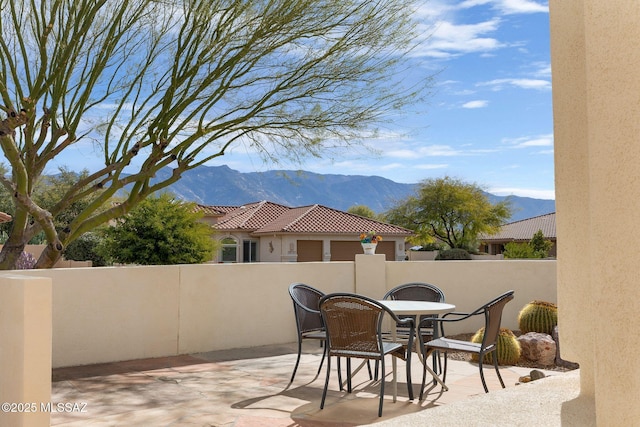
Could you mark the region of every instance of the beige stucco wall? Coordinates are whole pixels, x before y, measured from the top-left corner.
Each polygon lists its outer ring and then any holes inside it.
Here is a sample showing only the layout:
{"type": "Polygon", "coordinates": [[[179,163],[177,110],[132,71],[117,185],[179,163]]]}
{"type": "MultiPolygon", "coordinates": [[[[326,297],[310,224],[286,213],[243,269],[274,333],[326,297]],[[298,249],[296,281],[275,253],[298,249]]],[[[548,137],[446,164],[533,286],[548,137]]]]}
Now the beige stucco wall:
{"type": "Polygon", "coordinates": [[[558,296],[561,309],[559,323],[564,335],[562,348],[566,355],[581,364],[581,395],[577,400],[563,405],[563,425],[637,425],[640,418],[640,406],[631,403],[640,399],[640,384],[636,370],[640,342],[635,333],[640,327],[639,249],[640,233],[637,214],[640,209],[640,175],[637,168],[640,155],[640,50],[637,45],[640,38],[640,2],[633,0],[606,1],[596,0],[551,0],[550,4],[555,146],[558,253],[558,296]]]}
{"type": "Polygon", "coordinates": [[[0,276],[0,402],[2,406],[0,413],[0,425],[4,427],[35,426],[48,426],[50,421],[49,411],[40,405],[51,401],[51,361],[52,327],[51,319],[52,299],[51,279],[34,277],[30,278],[18,275],[6,274],[0,276]]]}
{"type": "MultiPolygon", "coordinates": [[[[555,261],[489,261],[397,262],[385,261],[383,255],[356,255],[356,262],[213,264],[174,266],[88,268],[23,271],[23,275],[51,277],[53,286],[53,366],[58,367],[273,344],[295,342],[295,325],[287,287],[294,282],[304,282],[325,292],[357,292],[378,299],[393,286],[411,281],[426,281],[440,286],[450,302],[465,310],[473,309],[500,293],[510,289],[516,290],[516,299],[506,307],[504,323],[515,330],[517,313],[522,306],[535,298],[555,302],[555,261]]],[[[476,331],[480,321],[446,329],[448,333],[476,331]]]]}

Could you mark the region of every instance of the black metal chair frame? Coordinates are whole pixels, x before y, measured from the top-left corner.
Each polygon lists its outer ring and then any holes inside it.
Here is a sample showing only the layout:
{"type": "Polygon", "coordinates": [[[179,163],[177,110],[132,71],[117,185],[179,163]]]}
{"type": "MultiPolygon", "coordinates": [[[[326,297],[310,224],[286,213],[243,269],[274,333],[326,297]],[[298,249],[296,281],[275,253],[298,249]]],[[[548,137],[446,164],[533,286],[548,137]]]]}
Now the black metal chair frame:
{"type": "MultiPolygon", "coordinates": [[[[290,380],[290,384],[294,380],[299,364],[301,357],[303,340],[308,339],[320,340],[322,346],[326,341],[326,331],[319,308],[319,301],[325,294],[317,289],[302,283],[294,283],[289,286],[289,293],[292,299],[296,321],[298,341],[298,351],[296,363],[290,380]],[[305,295],[310,298],[306,301],[302,300],[305,295]]],[[[320,365],[318,369],[317,376],[320,373],[327,353],[327,346],[325,345],[320,365]]]]}
{"type": "MultiPolygon", "coordinates": [[[[440,324],[441,328],[441,337],[425,343],[425,355],[437,350],[445,354],[444,360],[443,383],[446,381],[447,365],[447,351],[456,351],[477,354],[479,358],[479,371],[483,387],[486,393],[489,391],[484,377],[483,368],[483,361],[485,355],[496,351],[502,316],[504,306],[514,298],[514,291],[512,290],[499,296],[473,311],[468,313],[462,312],[454,312],[448,313],[434,320],[440,324]],[[485,322],[483,339],[481,343],[473,343],[465,341],[450,339],[444,337],[444,323],[455,322],[461,321],[477,315],[484,315],[485,322]],[[457,316],[454,318],[446,318],[449,316],[457,316]]],[[[502,388],[506,388],[499,370],[497,354],[493,358],[494,367],[502,388]]],[[[423,378],[420,400],[422,397],[425,385],[425,379],[423,378]]]]}
{"type": "MultiPolygon", "coordinates": [[[[399,285],[390,290],[384,295],[383,299],[388,300],[412,300],[445,303],[445,296],[442,290],[433,284],[422,282],[411,282],[399,285]]],[[[436,325],[432,320],[439,315],[422,315],[416,325],[419,332],[418,335],[420,349],[423,351],[423,360],[426,364],[426,357],[424,353],[424,343],[428,340],[438,336],[434,336],[436,325]]],[[[434,371],[439,372],[438,368],[436,365],[439,360],[437,352],[433,353],[433,364],[434,371]]],[[[397,325],[398,333],[406,337],[407,331],[403,331],[401,326],[397,325]]],[[[426,377],[426,368],[423,371],[423,377],[426,377]]],[[[408,316],[399,316],[402,318],[408,316]]],[[[413,316],[415,322],[415,316],[413,316]]]]}
{"type": "Polygon", "coordinates": [[[327,343],[328,353],[326,378],[320,408],[323,409],[328,388],[331,368],[331,356],[342,357],[347,357],[347,391],[351,393],[351,385],[350,358],[356,358],[379,361],[382,368],[378,416],[382,416],[385,378],[385,356],[389,354],[406,359],[407,383],[409,399],[413,400],[413,392],[411,382],[411,350],[406,351],[401,343],[389,342],[383,339],[383,319],[387,313],[394,322],[409,327],[412,333],[409,338],[409,350],[413,343],[413,318],[400,319],[391,311],[373,299],[360,295],[348,293],[336,293],[326,295],[320,299],[320,309],[327,332],[327,343]]]}

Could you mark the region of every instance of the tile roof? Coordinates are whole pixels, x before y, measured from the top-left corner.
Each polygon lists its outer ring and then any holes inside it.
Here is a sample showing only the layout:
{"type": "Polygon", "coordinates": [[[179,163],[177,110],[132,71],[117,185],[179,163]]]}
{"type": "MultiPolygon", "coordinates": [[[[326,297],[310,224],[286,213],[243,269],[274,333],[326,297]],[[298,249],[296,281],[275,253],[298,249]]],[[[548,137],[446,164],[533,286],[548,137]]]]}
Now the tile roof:
{"type": "Polygon", "coordinates": [[[529,241],[538,230],[541,230],[545,238],[556,239],[556,229],[555,212],[505,224],[498,233],[491,235],[484,235],[479,238],[484,242],[500,240],[517,241],[529,241]]]}
{"type": "Polygon", "coordinates": [[[237,209],[237,207],[223,206],[208,206],[204,205],[196,204],[195,209],[196,212],[201,212],[207,216],[221,216],[233,210],[237,209]]]}
{"type": "MultiPolygon", "coordinates": [[[[220,230],[246,230],[256,234],[275,233],[350,234],[372,231],[383,236],[408,236],[414,233],[411,230],[320,205],[315,205],[292,208],[282,205],[266,201],[263,201],[229,209],[227,213],[215,223],[214,227],[220,230]]],[[[220,211],[222,207],[210,206],[215,211],[220,211]]]]}
{"type": "Polygon", "coordinates": [[[253,231],[263,227],[276,219],[283,213],[291,209],[283,205],[265,201],[253,203],[237,207],[229,212],[216,223],[215,228],[223,230],[242,230],[253,231]]]}

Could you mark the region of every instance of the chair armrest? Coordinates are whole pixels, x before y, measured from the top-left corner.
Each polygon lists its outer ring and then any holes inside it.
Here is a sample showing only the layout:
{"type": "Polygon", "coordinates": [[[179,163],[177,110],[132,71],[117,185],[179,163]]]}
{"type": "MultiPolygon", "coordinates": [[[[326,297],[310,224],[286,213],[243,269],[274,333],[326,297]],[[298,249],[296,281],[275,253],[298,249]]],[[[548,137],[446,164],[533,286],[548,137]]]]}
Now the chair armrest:
{"type": "MultiPolygon", "coordinates": [[[[439,322],[440,326],[440,336],[445,336],[444,327],[444,323],[449,323],[461,321],[480,314],[484,314],[484,310],[480,309],[470,313],[464,312],[450,312],[445,314],[441,317],[437,317],[425,319],[423,321],[439,322]],[[458,316],[455,318],[445,318],[448,316],[458,316]]],[[[420,329],[420,325],[418,325],[418,332],[420,329]]]]}

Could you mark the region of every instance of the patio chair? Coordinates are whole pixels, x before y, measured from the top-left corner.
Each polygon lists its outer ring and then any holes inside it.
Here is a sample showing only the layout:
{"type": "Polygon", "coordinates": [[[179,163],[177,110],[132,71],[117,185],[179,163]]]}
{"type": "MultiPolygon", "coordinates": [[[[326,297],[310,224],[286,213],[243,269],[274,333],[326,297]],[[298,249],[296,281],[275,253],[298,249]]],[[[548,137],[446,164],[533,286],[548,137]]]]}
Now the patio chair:
{"type": "MultiPolygon", "coordinates": [[[[420,282],[411,282],[399,285],[390,290],[384,295],[383,299],[388,300],[407,300],[437,302],[445,303],[445,296],[442,290],[432,284],[420,282]]],[[[426,363],[426,357],[424,354],[424,343],[434,338],[434,329],[435,325],[432,319],[438,315],[422,315],[416,325],[418,332],[417,336],[419,340],[418,345],[423,353],[424,363],[426,363]]],[[[401,325],[396,325],[396,337],[405,341],[409,332],[407,328],[401,325]]],[[[438,353],[434,351],[433,356],[433,365],[434,371],[438,372],[436,365],[439,360],[438,353]]],[[[426,376],[426,371],[425,369],[422,376],[426,376]]],[[[375,376],[377,379],[377,370],[375,376]]],[[[399,316],[402,318],[407,316],[399,316]]]]}
{"type": "MultiPolygon", "coordinates": [[[[298,336],[298,351],[296,363],[290,381],[291,384],[295,377],[301,357],[303,340],[308,339],[318,340],[322,343],[326,341],[326,332],[319,309],[319,301],[325,294],[317,289],[302,283],[294,283],[289,286],[289,293],[292,298],[298,336]]],[[[326,345],[325,345],[320,365],[318,369],[317,375],[319,375],[326,356],[326,345]]]]}
{"type": "MultiPolygon", "coordinates": [[[[443,384],[446,380],[447,366],[447,351],[453,351],[477,354],[479,359],[479,371],[481,379],[485,392],[488,393],[488,388],[484,377],[483,368],[483,360],[485,355],[495,351],[497,347],[497,342],[500,328],[503,309],[506,304],[514,298],[514,291],[512,290],[501,295],[473,311],[468,313],[458,312],[448,313],[439,318],[433,320],[442,325],[445,323],[462,321],[476,315],[484,315],[484,335],[481,343],[475,343],[452,339],[444,337],[444,328],[441,328],[441,337],[425,343],[425,354],[428,355],[436,350],[444,353],[444,357],[443,384]],[[448,318],[448,316],[455,316],[455,318],[448,318]]],[[[493,362],[499,381],[504,389],[505,387],[498,366],[497,355],[494,353],[493,362]]],[[[425,377],[423,376],[422,387],[420,397],[422,399],[423,392],[425,385],[425,377]]]]}
{"type": "MultiPolygon", "coordinates": [[[[380,392],[378,416],[382,416],[385,380],[385,356],[390,355],[406,360],[407,382],[409,399],[413,400],[413,392],[411,384],[410,355],[400,343],[388,342],[383,339],[383,319],[385,314],[390,315],[393,322],[409,327],[413,335],[413,319],[400,319],[392,312],[373,299],[360,295],[345,293],[328,294],[320,299],[320,307],[327,333],[327,342],[328,354],[326,378],[320,408],[323,409],[327,392],[330,376],[331,356],[347,357],[347,391],[351,393],[351,379],[350,358],[364,359],[368,361],[375,360],[381,364],[382,378],[380,382],[380,392]]],[[[408,348],[412,347],[412,334],[409,338],[408,348]]],[[[393,376],[395,387],[396,379],[396,373],[394,368],[393,376]]]]}

